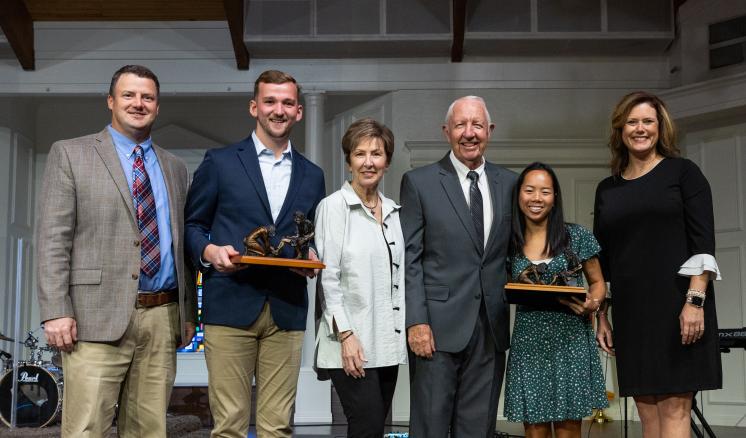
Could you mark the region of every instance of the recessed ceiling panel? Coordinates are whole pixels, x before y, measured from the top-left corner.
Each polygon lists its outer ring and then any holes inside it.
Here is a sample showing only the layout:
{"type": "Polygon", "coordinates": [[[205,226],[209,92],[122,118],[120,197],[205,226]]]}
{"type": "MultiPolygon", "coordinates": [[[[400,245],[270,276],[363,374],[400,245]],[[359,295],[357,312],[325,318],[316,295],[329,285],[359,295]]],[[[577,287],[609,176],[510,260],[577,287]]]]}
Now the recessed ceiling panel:
{"type": "Polygon", "coordinates": [[[386,6],[387,34],[431,34],[450,33],[451,29],[451,18],[450,8],[451,2],[448,0],[386,0],[386,6]]]}
{"type": "Polygon", "coordinates": [[[258,1],[254,0],[249,3],[246,22],[246,34],[251,36],[266,35],[310,35],[310,19],[311,5],[310,0],[284,0],[258,1]]]}
{"type": "Polygon", "coordinates": [[[317,34],[339,35],[352,34],[380,34],[380,0],[317,0],[317,34]]]}
{"type": "Polygon", "coordinates": [[[531,2],[524,0],[472,0],[467,2],[467,21],[466,28],[468,32],[529,32],[531,29],[531,2]]]}
{"type": "Polygon", "coordinates": [[[670,31],[672,27],[671,1],[632,0],[607,0],[608,22],[608,31],[670,31]]]}
{"type": "Polygon", "coordinates": [[[601,32],[601,23],[600,0],[537,0],[538,27],[538,31],[543,32],[601,32]]]}

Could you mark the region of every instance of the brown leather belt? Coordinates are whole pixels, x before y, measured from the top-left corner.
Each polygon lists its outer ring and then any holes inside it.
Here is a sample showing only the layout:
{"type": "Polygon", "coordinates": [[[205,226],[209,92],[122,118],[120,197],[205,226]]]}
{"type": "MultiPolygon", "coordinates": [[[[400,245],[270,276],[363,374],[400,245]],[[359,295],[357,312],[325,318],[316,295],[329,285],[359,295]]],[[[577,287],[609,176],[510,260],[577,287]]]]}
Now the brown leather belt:
{"type": "Polygon", "coordinates": [[[146,308],[160,306],[169,303],[178,301],[178,289],[172,289],[163,291],[151,292],[147,291],[139,292],[137,298],[137,307],[146,308]]]}

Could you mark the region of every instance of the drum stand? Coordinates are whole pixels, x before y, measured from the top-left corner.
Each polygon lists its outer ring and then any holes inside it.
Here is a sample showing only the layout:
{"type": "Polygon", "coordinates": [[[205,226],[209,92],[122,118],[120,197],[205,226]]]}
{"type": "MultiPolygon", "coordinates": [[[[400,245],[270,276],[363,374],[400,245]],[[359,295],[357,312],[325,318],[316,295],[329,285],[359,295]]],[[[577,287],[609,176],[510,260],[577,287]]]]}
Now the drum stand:
{"type": "MultiPolygon", "coordinates": [[[[23,278],[22,274],[23,266],[23,262],[24,238],[17,239],[15,291],[14,339],[18,339],[20,333],[21,317],[21,304],[23,291],[22,286],[23,278]]],[[[13,379],[11,395],[11,407],[10,430],[16,427],[17,414],[16,409],[18,397],[18,359],[20,352],[20,347],[18,343],[14,343],[12,380],[13,379]]]]}
{"type": "MultiPolygon", "coordinates": [[[[692,411],[693,413],[701,423],[703,429],[707,434],[708,438],[716,438],[716,436],[704,417],[703,414],[697,405],[696,398],[696,391],[692,398],[692,411]]],[[[691,428],[695,435],[699,438],[704,438],[704,434],[697,426],[693,418],[691,418],[691,428]]]]}

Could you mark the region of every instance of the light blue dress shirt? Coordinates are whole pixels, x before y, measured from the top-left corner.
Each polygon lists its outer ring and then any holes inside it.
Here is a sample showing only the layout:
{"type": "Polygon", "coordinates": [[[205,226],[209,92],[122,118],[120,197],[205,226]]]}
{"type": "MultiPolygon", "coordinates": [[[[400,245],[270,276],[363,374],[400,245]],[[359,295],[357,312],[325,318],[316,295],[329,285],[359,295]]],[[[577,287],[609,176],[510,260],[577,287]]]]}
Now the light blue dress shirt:
{"type": "MultiPolygon", "coordinates": [[[[143,150],[144,163],[154,195],[156,206],[158,231],[160,245],[161,269],[151,278],[141,272],[138,286],[141,291],[155,291],[173,289],[177,287],[174,257],[172,247],[172,238],[170,224],[170,213],[167,187],[156,155],[152,147],[152,140],[150,137],[140,144],[143,150]]],[[[108,129],[111,135],[125,175],[131,194],[133,183],[133,166],[135,158],[134,147],[138,144],[117,131],[109,124],[108,129]]]]}
{"type": "Polygon", "coordinates": [[[268,197],[273,221],[276,222],[281,210],[289,188],[292,171],[292,150],[290,141],[279,159],[275,158],[274,151],[268,148],[259,140],[254,130],[252,137],[255,146],[263,180],[268,197]]]}

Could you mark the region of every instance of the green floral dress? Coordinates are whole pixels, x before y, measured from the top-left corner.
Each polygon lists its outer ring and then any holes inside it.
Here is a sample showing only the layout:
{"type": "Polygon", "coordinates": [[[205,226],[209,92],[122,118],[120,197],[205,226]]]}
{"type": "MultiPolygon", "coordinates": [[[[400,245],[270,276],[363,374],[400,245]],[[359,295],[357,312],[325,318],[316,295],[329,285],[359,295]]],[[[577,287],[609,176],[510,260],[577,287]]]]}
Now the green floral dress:
{"type": "MultiPolygon", "coordinates": [[[[592,409],[608,407],[605,384],[590,318],[576,315],[564,306],[551,310],[518,305],[512,336],[506,379],[504,412],[509,421],[534,424],[567,420],[579,420],[592,414],[592,409]]],[[[570,247],[581,261],[585,261],[599,254],[600,247],[590,231],[579,225],[567,224],[567,229],[570,235],[570,247]]],[[[549,283],[554,275],[568,269],[566,255],[560,253],[551,260],[542,276],[542,282],[549,283]]],[[[510,257],[511,276],[514,280],[532,263],[524,255],[510,257]]],[[[578,285],[583,286],[582,272],[578,272],[578,285]]]]}

